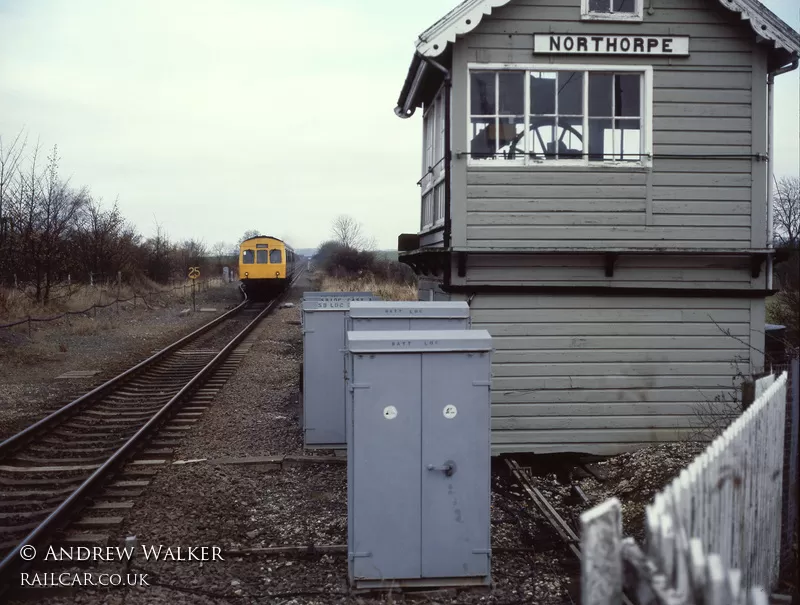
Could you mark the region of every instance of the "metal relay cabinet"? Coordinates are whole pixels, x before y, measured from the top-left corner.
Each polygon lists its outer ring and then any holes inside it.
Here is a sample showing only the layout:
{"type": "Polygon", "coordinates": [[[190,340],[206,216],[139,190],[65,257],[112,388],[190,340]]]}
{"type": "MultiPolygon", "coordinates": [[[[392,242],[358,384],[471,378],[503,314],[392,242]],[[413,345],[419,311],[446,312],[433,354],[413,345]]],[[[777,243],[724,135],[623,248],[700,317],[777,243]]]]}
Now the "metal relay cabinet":
{"type": "Polygon", "coordinates": [[[348,363],[351,380],[348,391],[347,424],[348,514],[348,566],[350,583],[355,587],[485,585],[490,583],[490,439],[491,337],[486,330],[456,330],[414,331],[348,331],[348,363]]]}
{"type": "Polygon", "coordinates": [[[305,448],[345,448],[345,394],[344,355],[346,347],[345,314],[352,300],[374,300],[373,295],[349,294],[302,301],[303,360],[302,365],[302,402],[301,411],[305,448]]]}
{"type": "Polygon", "coordinates": [[[358,301],[351,304],[347,316],[347,329],[353,331],[376,330],[397,330],[412,329],[416,330],[467,329],[471,327],[469,306],[465,301],[437,302],[404,301],[358,301]]]}
{"type": "MultiPolygon", "coordinates": [[[[308,291],[303,293],[302,301],[338,298],[346,298],[352,300],[375,300],[379,299],[370,292],[338,292],[308,291]]],[[[304,319],[304,314],[301,312],[301,326],[303,325],[304,319]]]]}

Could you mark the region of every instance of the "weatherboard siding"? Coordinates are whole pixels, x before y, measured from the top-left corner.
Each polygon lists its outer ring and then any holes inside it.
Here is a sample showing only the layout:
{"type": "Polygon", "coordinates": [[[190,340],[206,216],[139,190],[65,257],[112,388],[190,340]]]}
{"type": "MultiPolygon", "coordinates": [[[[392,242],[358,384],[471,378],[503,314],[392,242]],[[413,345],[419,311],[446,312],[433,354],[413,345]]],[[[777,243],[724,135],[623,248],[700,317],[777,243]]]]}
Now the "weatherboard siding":
{"type": "Polygon", "coordinates": [[[752,278],[748,257],[672,255],[646,255],[620,254],[615,262],[613,276],[605,277],[605,257],[601,254],[593,255],[540,254],[535,255],[509,254],[468,255],[464,278],[453,277],[460,285],[549,286],[575,287],[580,286],[619,288],[647,287],[691,290],[720,289],[740,290],[767,287],[763,270],[758,278],[752,278]]]}
{"type": "Polygon", "coordinates": [[[718,398],[733,397],[738,373],[749,374],[763,360],[751,355],[751,346],[763,350],[763,303],[758,321],[759,306],[746,299],[608,296],[477,294],[470,304],[473,329],[487,329],[493,337],[492,440],[494,454],[517,451],[541,453],[570,451],[605,454],[627,451],[653,442],[682,440],[698,430],[698,415],[718,398]]]}
{"type": "Polygon", "coordinates": [[[766,51],[754,45],[750,26],[728,10],[703,0],[653,0],[654,15],[645,14],[643,23],[607,22],[580,22],[580,0],[517,0],[485,17],[476,29],[457,42],[453,57],[453,148],[456,153],[467,149],[467,63],[582,64],[653,65],[653,165],[648,168],[530,166],[526,167],[467,166],[466,155],[453,160],[451,213],[454,245],[475,248],[627,247],[699,248],[764,247],[766,238],[765,213],[766,163],[749,159],[753,153],[766,153],[765,118],[752,119],[765,114],[765,77],[766,51]],[[662,57],[533,55],[533,33],[689,35],[689,57],[662,57]],[[698,159],[657,157],[658,155],[740,156],[736,158],[698,159]]]}

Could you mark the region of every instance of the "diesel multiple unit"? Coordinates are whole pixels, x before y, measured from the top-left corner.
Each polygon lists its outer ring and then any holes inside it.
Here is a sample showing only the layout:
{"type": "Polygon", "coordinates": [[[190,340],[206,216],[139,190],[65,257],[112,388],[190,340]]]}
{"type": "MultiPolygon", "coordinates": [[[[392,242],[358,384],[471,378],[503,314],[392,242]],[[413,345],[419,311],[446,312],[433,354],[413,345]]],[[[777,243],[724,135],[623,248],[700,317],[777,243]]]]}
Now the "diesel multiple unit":
{"type": "Polygon", "coordinates": [[[292,279],[295,269],[295,254],[293,249],[280,239],[268,236],[260,236],[246,239],[240,244],[239,257],[239,275],[245,292],[249,298],[256,298],[282,290],[292,279]]]}

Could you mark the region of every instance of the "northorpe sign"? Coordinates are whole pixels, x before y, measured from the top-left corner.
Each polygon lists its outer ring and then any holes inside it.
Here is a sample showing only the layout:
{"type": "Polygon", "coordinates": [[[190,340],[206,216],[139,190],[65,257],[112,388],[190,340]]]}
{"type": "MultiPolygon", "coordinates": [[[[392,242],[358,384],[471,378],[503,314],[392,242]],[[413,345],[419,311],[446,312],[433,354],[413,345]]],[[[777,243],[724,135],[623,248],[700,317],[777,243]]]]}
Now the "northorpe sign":
{"type": "Polygon", "coordinates": [[[689,38],[684,36],[647,36],[601,35],[547,34],[534,34],[534,53],[549,54],[626,55],[689,55],[689,38]]]}

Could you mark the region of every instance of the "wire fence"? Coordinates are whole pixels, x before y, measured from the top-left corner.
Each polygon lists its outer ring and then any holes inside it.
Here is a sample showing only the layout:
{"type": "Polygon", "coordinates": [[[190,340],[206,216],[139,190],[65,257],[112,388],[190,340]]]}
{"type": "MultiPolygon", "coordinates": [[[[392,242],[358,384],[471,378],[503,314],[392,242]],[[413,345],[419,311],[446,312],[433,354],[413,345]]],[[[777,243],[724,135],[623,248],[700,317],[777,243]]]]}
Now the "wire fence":
{"type": "Polygon", "coordinates": [[[135,309],[137,300],[141,300],[147,307],[149,296],[150,300],[154,297],[182,290],[185,295],[191,292],[193,287],[199,292],[208,290],[209,284],[221,280],[207,279],[198,281],[193,285],[186,283],[170,288],[140,293],[134,292],[130,298],[117,298],[105,304],[96,303],[82,310],[76,311],[65,311],[49,317],[33,317],[29,315],[25,318],[8,323],[0,324],[0,329],[7,329],[26,324],[30,336],[33,323],[44,323],[56,321],[73,316],[86,315],[91,312],[96,317],[97,309],[105,309],[117,304],[117,312],[120,304],[132,302],[135,309]]]}

